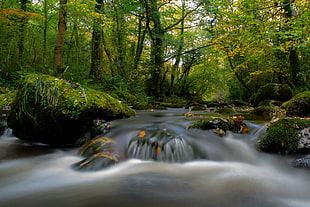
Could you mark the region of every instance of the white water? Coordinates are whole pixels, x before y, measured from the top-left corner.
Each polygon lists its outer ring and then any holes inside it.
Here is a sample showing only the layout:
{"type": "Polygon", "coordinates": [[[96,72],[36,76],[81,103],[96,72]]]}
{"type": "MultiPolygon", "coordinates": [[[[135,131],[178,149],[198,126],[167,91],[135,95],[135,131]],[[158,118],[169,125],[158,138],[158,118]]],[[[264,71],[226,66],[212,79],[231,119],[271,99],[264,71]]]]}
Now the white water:
{"type": "Polygon", "coordinates": [[[199,160],[183,163],[168,163],[130,159],[109,168],[94,172],[76,172],[70,166],[83,158],[76,155],[77,149],[51,149],[43,145],[32,145],[24,143],[13,137],[7,135],[0,138],[0,207],[21,207],[77,206],[82,207],[105,206],[129,206],[142,207],[155,206],[226,207],[310,207],[310,171],[291,167],[292,158],[260,153],[256,151],[253,145],[258,134],[246,135],[230,134],[226,137],[220,138],[201,130],[182,130],[193,120],[182,117],[184,110],[172,110],[165,112],[155,113],[151,112],[138,114],[136,118],[112,122],[116,126],[107,136],[112,137],[125,146],[129,139],[140,129],[150,125],[155,125],[169,128],[179,132],[180,136],[195,144],[211,160],[199,160]]]}

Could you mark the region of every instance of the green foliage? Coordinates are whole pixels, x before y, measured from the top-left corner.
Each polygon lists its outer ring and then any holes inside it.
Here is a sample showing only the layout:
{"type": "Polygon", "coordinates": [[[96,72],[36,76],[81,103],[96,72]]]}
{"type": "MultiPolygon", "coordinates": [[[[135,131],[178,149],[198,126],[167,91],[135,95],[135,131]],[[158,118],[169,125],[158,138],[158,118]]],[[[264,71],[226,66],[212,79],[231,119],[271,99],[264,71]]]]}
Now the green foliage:
{"type": "Polygon", "coordinates": [[[300,138],[298,135],[299,131],[305,128],[310,126],[310,120],[294,119],[281,119],[270,125],[267,130],[267,134],[257,142],[257,148],[261,151],[273,153],[286,154],[294,154],[298,153],[298,142],[300,138]]]}
{"type": "MultiPolygon", "coordinates": [[[[155,35],[153,18],[148,19],[146,5],[140,2],[151,4],[149,1],[140,1],[118,0],[105,2],[101,13],[95,10],[95,0],[68,1],[67,32],[65,41],[64,64],[68,69],[62,76],[66,79],[88,87],[105,90],[110,94],[131,105],[140,104],[145,105],[155,99],[147,93],[155,84],[146,82],[156,73],[151,73],[155,51],[154,40],[159,38],[162,45],[160,66],[157,86],[162,100],[173,95],[189,99],[196,97],[209,100],[215,97],[246,100],[263,86],[269,83],[287,83],[298,91],[310,90],[310,79],[309,66],[310,56],[309,43],[310,20],[308,2],[304,0],[292,1],[285,8],[280,1],[277,5],[270,1],[255,0],[243,1],[220,1],[216,0],[200,1],[192,1],[190,5],[185,1],[166,1],[157,8],[162,29],[155,35]],[[101,30],[102,40],[98,46],[102,47],[102,63],[96,76],[89,76],[91,59],[91,41],[95,20],[99,20],[95,29],[101,30]],[[291,51],[296,51],[298,64],[292,66],[291,51]],[[138,46],[143,45],[139,54],[138,46]],[[292,77],[297,74],[297,81],[292,77]]],[[[45,1],[30,1],[27,5],[27,11],[22,11],[18,2],[3,1],[0,10],[0,52],[0,85],[13,88],[25,73],[35,73],[52,74],[53,56],[58,20],[58,12],[57,1],[47,0],[45,1]]],[[[56,91],[45,91],[42,84],[42,92],[56,95],[56,91]]]]}

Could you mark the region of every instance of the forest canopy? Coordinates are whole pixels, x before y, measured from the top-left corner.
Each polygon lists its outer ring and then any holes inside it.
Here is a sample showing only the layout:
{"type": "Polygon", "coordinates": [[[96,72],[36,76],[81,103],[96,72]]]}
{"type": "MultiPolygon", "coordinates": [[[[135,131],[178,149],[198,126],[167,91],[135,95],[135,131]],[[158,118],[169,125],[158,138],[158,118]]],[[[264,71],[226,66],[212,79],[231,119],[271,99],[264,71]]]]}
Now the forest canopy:
{"type": "Polygon", "coordinates": [[[0,0],[0,84],[4,87],[16,87],[17,81],[28,73],[39,73],[52,75],[81,83],[110,93],[127,102],[158,100],[163,101],[170,97],[180,97],[186,99],[208,100],[216,97],[231,100],[241,100],[248,101],[255,92],[265,85],[270,83],[287,84],[293,89],[294,93],[310,90],[310,9],[308,0],[195,0],[42,0],[0,0]]]}

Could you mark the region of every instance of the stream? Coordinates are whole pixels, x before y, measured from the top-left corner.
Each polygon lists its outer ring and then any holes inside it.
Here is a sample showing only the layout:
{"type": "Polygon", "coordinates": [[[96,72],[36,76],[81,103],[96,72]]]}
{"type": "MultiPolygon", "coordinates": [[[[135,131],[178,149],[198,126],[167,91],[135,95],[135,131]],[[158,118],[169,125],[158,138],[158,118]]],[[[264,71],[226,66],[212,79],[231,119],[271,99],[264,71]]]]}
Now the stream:
{"type": "Polygon", "coordinates": [[[77,154],[79,148],[54,148],[38,143],[26,143],[11,135],[8,129],[0,138],[0,207],[66,207],[70,206],[85,207],[109,206],[156,207],[176,206],[181,207],[304,207],[310,207],[310,170],[293,168],[291,164],[293,157],[275,155],[259,152],[255,148],[255,143],[264,131],[264,123],[256,121],[245,121],[251,130],[248,134],[240,134],[228,133],[222,138],[209,131],[194,129],[185,129],[198,118],[183,116],[188,111],[184,109],[169,109],[167,110],[147,112],[139,111],[136,117],[112,121],[113,128],[105,136],[116,140],[121,148],[126,148],[131,138],[136,136],[138,132],[146,128],[155,126],[159,128],[172,131],[199,149],[205,159],[200,159],[179,163],[165,162],[136,159],[127,159],[117,164],[98,171],[77,171],[73,169],[72,165],[84,159],[77,154]]]}

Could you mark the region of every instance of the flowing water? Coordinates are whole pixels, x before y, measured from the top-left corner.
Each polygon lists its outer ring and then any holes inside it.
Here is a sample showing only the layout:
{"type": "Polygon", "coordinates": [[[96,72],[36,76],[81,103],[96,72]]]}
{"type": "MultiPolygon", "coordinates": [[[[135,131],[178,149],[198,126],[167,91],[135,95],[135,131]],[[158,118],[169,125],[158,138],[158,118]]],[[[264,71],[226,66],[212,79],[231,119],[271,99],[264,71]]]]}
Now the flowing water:
{"type": "Polygon", "coordinates": [[[146,128],[155,127],[173,132],[183,139],[176,141],[184,145],[183,140],[192,145],[200,154],[200,159],[178,163],[144,160],[134,158],[126,160],[116,165],[97,171],[74,171],[72,165],[82,159],[77,153],[78,149],[54,149],[42,144],[31,144],[23,142],[12,136],[7,132],[0,139],[0,207],[20,207],[63,207],[73,206],[84,207],[109,206],[126,206],[143,207],[154,206],[227,207],[256,207],[310,207],[310,170],[291,168],[291,162],[293,158],[262,153],[256,151],[254,146],[257,139],[264,131],[263,124],[255,124],[255,122],[246,122],[251,129],[251,133],[244,135],[229,133],[224,137],[219,137],[211,132],[196,129],[186,130],[187,126],[196,119],[182,116],[186,111],[182,109],[170,109],[165,111],[149,112],[140,112],[133,118],[113,121],[113,129],[105,135],[114,139],[119,143],[120,149],[126,148],[131,138],[137,135],[139,131],[146,128]]]}

